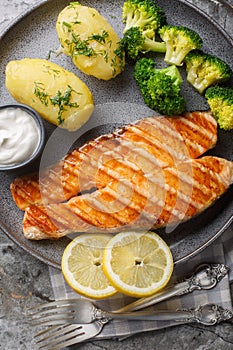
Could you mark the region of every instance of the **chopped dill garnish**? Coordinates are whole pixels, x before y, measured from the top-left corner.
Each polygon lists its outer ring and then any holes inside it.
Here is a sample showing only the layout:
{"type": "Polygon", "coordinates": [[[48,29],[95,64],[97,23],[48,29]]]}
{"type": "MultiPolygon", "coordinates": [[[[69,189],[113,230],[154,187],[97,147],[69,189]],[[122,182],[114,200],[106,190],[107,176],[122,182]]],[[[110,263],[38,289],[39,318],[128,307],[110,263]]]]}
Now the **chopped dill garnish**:
{"type": "Polygon", "coordinates": [[[122,69],[124,68],[124,51],[123,46],[119,44],[119,47],[115,50],[114,51],[115,56],[111,59],[111,66],[113,70],[113,71],[112,75],[115,76],[116,72],[116,67],[119,66],[121,70],[122,69]],[[118,64],[117,60],[118,58],[119,62],[118,64]]]}
{"type": "Polygon", "coordinates": [[[89,36],[87,40],[89,41],[90,40],[94,40],[100,43],[104,43],[107,41],[105,40],[108,36],[109,38],[109,33],[107,31],[103,30],[102,34],[93,34],[90,36],[89,36]]]}
{"type": "Polygon", "coordinates": [[[105,49],[103,53],[105,54],[103,56],[106,63],[108,63],[108,57],[109,59],[108,53],[105,49]]]}
{"type": "Polygon", "coordinates": [[[58,90],[56,95],[50,99],[52,105],[57,105],[59,109],[58,112],[58,124],[60,125],[64,120],[62,117],[63,112],[67,110],[66,109],[65,107],[77,108],[80,106],[75,102],[70,102],[72,92],[73,92],[77,93],[72,87],[68,85],[68,89],[62,94],[63,93],[59,90],[58,90]]]}
{"type": "MultiPolygon", "coordinates": [[[[98,55],[102,55],[102,52],[96,52],[92,47],[90,44],[91,41],[96,41],[96,42],[105,44],[106,43],[106,39],[109,37],[109,33],[105,30],[103,30],[101,34],[97,33],[98,34],[94,34],[90,35],[86,40],[81,39],[80,35],[75,33],[71,26],[74,24],[79,24],[82,22],[77,21],[69,23],[65,21],[62,22],[63,30],[67,30],[69,34],[70,32],[71,39],[66,39],[65,42],[67,44],[68,48],[69,54],[73,57],[77,55],[83,55],[89,57],[95,57],[98,55]]],[[[109,47],[111,46],[111,40],[108,41],[109,47]]],[[[77,4],[75,3],[70,3],[73,4],[77,4]]]]}
{"type": "MultiPolygon", "coordinates": [[[[68,31],[72,30],[71,29],[71,24],[65,21],[63,21],[62,24],[62,26],[68,28],[68,31]]],[[[64,29],[64,28],[63,27],[63,29],[64,29]]]]}
{"type": "Polygon", "coordinates": [[[111,64],[110,64],[112,68],[112,76],[115,76],[116,72],[117,63],[116,60],[116,55],[115,57],[111,59],[111,64]]]}
{"type": "Polygon", "coordinates": [[[46,57],[47,60],[50,60],[52,54],[54,54],[56,57],[60,55],[63,51],[62,47],[61,45],[58,49],[54,50],[49,50],[49,51],[46,57]]]}
{"type": "Polygon", "coordinates": [[[121,60],[123,60],[125,55],[125,52],[123,46],[119,44],[118,48],[115,50],[114,49],[114,54],[121,60]]]}
{"type": "Polygon", "coordinates": [[[89,45],[89,41],[87,40],[82,40],[80,39],[76,41],[75,45],[74,54],[77,55],[83,55],[88,57],[92,57],[97,55],[96,51],[89,45]]]}
{"type": "Polygon", "coordinates": [[[47,60],[50,60],[52,52],[53,53],[55,53],[55,51],[51,50],[50,49],[46,57],[47,60]]]}
{"type": "Polygon", "coordinates": [[[88,57],[96,57],[97,55],[96,51],[89,45],[89,41],[87,40],[82,40],[79,35],[77,35],[73,32],[71,30],[72,41],[71,41],[68,39],[65,40],[66,45],[67,43],[68,49],[68,50],[72,58],[75,56],[80,55],[84,55],[88,57]]]}
{"type": "Polygon", "coordinates": [[[53,106],[57,105],[58,107],[58,114],[57,121],[58,119],[58,124],[61,124],[64,120],[62,117],[63,112],[66,111],[66,107],[77,108],[79,107],[78,103],[70,101],[72,96],[71,97],[72,93],[73,92],[77,94],[81,94],[76,91],[69,85],[68,84],[68,88],[63,94],[59,89],[57,92],[55,96],[53,97],[49,96],[45,91],[45,87],[43,83],[38,82],[34,82],[34,89],[33,93],[40,101],[42,101],[40,102],[46,106],[48,106],[49,101],[53,106]]]}
{"type": "Polygon", "coordinates": [[[50,67],[49,65],[44,67],[47,68],[43,71],[51,75],[55,78],[60,76],[60,70],[52,68],[51,69],[51,65],[50,67]]]}
{"type": "Polygon", "coordinates": [[[109,48],[111,48],[112,44],[112,40],[109,40],[108,43],[109,48]]]}
{"type": "Polygon", "coordinates": [[[43,105],[47,106],[49,101],[49,97],[47,93],[45,91],[45,87],[43,83],[39,82],[34,82],[34,88],[33,93],[40,101],[43,105]]]}
{"type": "Polygon", "coordinates": [[[74,5],[81,5],[80,2],[76,1],[77,2],[70,2],[69,6],[68,7],[68,8],[72,8],[76,6],[74,5]]]}

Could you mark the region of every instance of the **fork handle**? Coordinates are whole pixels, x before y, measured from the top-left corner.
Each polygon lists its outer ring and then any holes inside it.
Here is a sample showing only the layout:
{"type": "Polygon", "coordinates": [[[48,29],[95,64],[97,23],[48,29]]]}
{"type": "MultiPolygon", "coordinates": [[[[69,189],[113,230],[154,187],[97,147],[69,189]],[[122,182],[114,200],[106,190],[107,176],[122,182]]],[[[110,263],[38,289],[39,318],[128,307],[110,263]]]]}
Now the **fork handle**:
{"type": "Polygon", "coordinates": [[[116,314],[114,313],[107,313],[109,312],[104,313],[107,318],[116,319],[138,320],[157,321],[167,321],[186,322],[184,323],[190,322],[194,322],[195,318],[191,310],[183,310],[171,311],[163,310],[161,311],[137,311],[133,312],[116,314]]]}
{"type": "Polygon", "coordinates": [[[201,305],[195,308],[191,308],[187,309],[171,311],[167,310],[149,311],[137,311],[128,313],[120,314],[111,313],[105,312],[103,314],[105,317],[122,319],[135,320],[141,320],[174,321],[184,323],[195,322],[210,326],[215,324],[229,319],[233,317],[232,311],[225,309],[219,305],[215,304],[204,304],[206,305],[201,305]]]}

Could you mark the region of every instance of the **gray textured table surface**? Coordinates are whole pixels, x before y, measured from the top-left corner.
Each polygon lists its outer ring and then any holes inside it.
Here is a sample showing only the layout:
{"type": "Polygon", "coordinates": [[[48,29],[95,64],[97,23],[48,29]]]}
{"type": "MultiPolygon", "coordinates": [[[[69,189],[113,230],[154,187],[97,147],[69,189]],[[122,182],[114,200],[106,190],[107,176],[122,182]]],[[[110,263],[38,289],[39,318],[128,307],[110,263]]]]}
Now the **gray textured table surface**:
{"type": "MultiPolygon", "coordinates": [[[[0,349],[9,350],[22,350],[34,348],[32,341],[33,332],[25,322],[24,313],[27,308],[40,302],[52,300],[53,296],[47,266],[32,257],[20,249],[6,237],[0,235],[0,303],[5,305],[6,316],[0,319],[0,349]]],[[[232,322],[228,322],[209,328],[198,325],[187,325],[171,328],[166,330],[151,332],[147,334],[141,334],[127,339],[121,342],[111,340],[94,342],[72,347],[72,349],[92,350],[105,349],[149,349],[160,350],[164,349],[181,350],[189,349],[192,350],[228,350],[233,349],[233,326],[232,322]]],[[[232,16],[229,15],[229,7],[225,7],[223,4],[227,3],[233,6],[233,0],[224,1],[208,0],[189,0],[194,4],[215,18],[221,26],[223,26],[229,34],[233,36],[233,23],[232,16]]],[[[0,32],[18,15],[25,11],[32,5],[36,4],[39,0],[1,0],[0,9],[0,32]]]]}

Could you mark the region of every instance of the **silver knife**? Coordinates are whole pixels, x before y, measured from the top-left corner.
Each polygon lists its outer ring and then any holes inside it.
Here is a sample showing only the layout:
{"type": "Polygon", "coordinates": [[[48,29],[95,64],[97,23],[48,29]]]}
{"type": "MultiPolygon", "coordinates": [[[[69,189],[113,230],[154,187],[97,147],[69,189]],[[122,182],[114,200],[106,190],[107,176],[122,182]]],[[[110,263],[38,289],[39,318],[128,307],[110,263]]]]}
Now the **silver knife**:
{"type": "Polygon", "coordinates": [[[199,266],[191,276],[183,281],[176,284],[170,286],[155,294],[151,296],[139,299],[119,309],[113,311],[114,313],[118,313],[132,311],[141,309],[171,298],[175,296],[179,296],[193,292],[195,290],[206,290],[214,288],[221,279],[228,273],[229,269],[226,265],[222,264],[212,264],[204,263],[199,266]]]}

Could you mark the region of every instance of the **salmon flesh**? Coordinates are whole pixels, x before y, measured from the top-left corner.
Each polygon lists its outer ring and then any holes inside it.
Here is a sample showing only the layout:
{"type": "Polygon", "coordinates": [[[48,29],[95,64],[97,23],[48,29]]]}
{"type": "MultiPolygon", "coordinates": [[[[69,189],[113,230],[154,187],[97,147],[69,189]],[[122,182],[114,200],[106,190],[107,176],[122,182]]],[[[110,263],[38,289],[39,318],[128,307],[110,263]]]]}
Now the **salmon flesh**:
{"type": "Polygon", "coordinates": [[[39,174],[29,174],[16,179],[11,185],[11,190],[14,201],[20,209],[25,210],[23,225],[24,236],[29,239],[49,239],[58,238],[73,232],[117,232],[134,228],[141,230],[173,225],[188,220],[201,212],[214,203],[217,198],[223,194],[232,182],[233,172],[233,163],[225,159],[211,156],[204,156],[200,158],[206,151],[214,147],[217,141],[217,124],[210,112],[189,112],[182,116],[172,117],[157,116],[145,118],[127,126],[121,128],[112,133],[101,136],[72,151],[57,163],[45,169],[39,174]]]}

